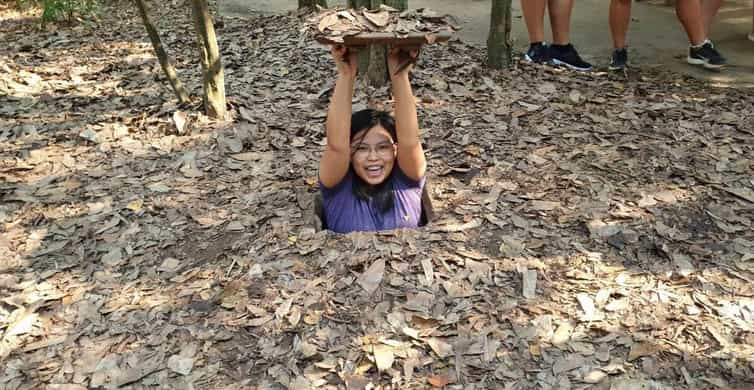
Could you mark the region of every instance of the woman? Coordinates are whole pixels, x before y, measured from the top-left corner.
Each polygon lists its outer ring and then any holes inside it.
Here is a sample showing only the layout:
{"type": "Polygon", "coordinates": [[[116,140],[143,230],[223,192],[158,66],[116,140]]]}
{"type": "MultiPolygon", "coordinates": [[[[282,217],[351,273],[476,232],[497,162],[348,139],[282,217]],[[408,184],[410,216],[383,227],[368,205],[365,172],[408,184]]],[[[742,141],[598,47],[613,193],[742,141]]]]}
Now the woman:
{"type": "Polygon", "coordinates": [[[325,219],[330,230],[341,233],[356,231],[371,231],[418,227],[421,215],[421,195],[425,180],[426,161],[419,137],[418,121],[415,102],[409,79],[410,66],[404,66],[406,56],[416,58],[418,51],[403,52],[399,49],[392,49],[388,56],[388,66],[395,103],[395,120],[386,111],[364,110],[352,114],[352,101],[358,61],[357,55],[354,51],[342,46],[333,46],[332,53],[337,66],[338,75],[327,118],[327,145],[320,162],[319,176],[325,219]]]}

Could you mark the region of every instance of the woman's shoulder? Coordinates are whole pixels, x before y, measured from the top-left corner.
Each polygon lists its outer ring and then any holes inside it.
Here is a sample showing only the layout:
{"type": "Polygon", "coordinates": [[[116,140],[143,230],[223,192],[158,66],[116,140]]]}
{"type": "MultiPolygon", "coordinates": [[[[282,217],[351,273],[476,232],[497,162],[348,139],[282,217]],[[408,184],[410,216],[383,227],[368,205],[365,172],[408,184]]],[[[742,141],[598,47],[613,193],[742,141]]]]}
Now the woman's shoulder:
{"type": "Polygon", "coordinates": [[[331,197],[341,192],[345,189],[350,189],[353,178],[353,172],[350,168],[341,181],[338,184],[332,187],[326,187],[319,179],[319,187],[320,191],[325,198],[331,197]]]}
{"type": "Polygon", "coordinates": [[[402,189],[423,188],[425,184],[426,180],[426,176],[421,177],[418,181],[407,176],[396,164],[393,175],[392,175],[395,185],[395,189],[402,189]]]}

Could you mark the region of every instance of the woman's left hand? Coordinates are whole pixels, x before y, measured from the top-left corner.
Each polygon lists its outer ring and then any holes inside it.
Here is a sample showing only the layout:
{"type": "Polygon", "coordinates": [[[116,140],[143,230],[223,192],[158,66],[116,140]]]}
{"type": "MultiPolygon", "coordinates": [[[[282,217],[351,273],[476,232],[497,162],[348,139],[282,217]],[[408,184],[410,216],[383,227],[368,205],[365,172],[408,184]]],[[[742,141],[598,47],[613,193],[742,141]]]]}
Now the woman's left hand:
{"type": "Polygon", "coordinates": [[[391,78],[394,78],[404,74],[408,75],[419,54],[419,48],[412,48],[394,47],[389,50],[387,61],[389,74],[391,78]]]}

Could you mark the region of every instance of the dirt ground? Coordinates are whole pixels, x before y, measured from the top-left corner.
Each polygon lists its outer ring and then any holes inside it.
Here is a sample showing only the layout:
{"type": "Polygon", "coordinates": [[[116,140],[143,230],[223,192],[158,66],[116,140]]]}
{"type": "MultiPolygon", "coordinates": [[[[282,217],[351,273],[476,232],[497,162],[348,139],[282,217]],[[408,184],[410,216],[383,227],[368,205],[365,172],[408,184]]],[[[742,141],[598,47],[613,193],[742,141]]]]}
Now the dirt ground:
{"type": "MultiPolygon", "coordinates": [[[[731,66],[724,72],[711,72],[691,67],[685,63],[687,39],[671,7],[662,6],[652,2],[635,2],[629,41],[631,63],[638,66],[661,68],[707,80],[721,85],[754,86],[754,43],[746,38],[752,27],[752,0],[732,0],[725,2],[713,26],[712,39],[724,55],[729,59],[731,66]]],[[[600,67],[606,67],[611,53],[610,33],[607,21],[609,0],[580,0],[575,2],[572,24],[572,40],[585,58],[600,67]]],[[[480,45],[485,45],[489,28],[489,16],[490,6],[488,0],[411,0],[409,5],[413,8],[427,7],[457,16],[463,28],[459,35],[468,42],[480,45]]],[[[295,8],[297,1],[287,0],[219,0],[220,12],[226,15],[247,15],[250,10],[268,12],[284,12],[295,8]]],[[[514,0],[514,39],[519,49],[524,50],[528,41],[526,30],[522,19],[518,0],[514,0]]],[[[333,6],[344,5],[344,1],[329,3],[333,6]]]]}
{"type": "MultiPolygon", "coordinates": [[[[294,16],[253,14],[246,18],[223,18],[218,25],[231,119],[217,122],[202,115],[200,66],[191,19],[183,0],[151,2],[151,14],[193,102],[179,107],[131,2],[108,1],[99,24],[40,27],[37,13],[20,14],[0,3],[0,53],[0,390],[168,389],[291,390],[441,389],[456,390],[750,390],[754,384],[754,185],[754,97],[749,89],[712,86],[702,81],[650,68],[621,73],[573,72],[519,63],[504,71],[489,70],[478,47],[459,42],[426,47],[411,76],[428,164],[427,181],[438,218],[425,228],[341,235],[317,229],[312,217],[319,159],[325,144],[324,122],[335,75],[332,57],[302,32],[301,20],[294,16]]],[[[374,88],[358,83],[354,105],[391,109],[389,88],[374,88]]]]}

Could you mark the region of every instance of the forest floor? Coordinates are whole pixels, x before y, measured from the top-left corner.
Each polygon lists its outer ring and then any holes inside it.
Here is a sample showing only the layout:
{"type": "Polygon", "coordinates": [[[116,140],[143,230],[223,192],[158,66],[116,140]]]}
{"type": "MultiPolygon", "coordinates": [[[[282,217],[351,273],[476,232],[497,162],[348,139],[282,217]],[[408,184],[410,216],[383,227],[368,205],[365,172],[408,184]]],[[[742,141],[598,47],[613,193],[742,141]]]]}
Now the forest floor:
{"type": "MultiPolygon", "coordinates": [[[[264,15],[218,20],[232,122],[214,122],[201,115],[199,97],[188,107],[177,107],[139,19],[128,1],[106,6],[98,26],[39,26],[37,15],[0,7],[0,116],[0,389],[170,388],[181,389],[437,388],[462,389],[751,389],[754,384],[754,116],[751,90],[715,87],[685,76],[639,68],[627,74],[577,73],[519,63],[506,72],[486,69],[482,51],[461,42],[426,48],[412,77],[429,164],[428,178],[438,220],[425,229],[341,235],[316,230],[312,219],[318,160],[324,143],[324,118],[335,71],[328,52],[302,35],[296,16],[264,15]]],[[[151,11],[183,80],[195,97],[202,92],[189,10],[179,1],[168,1],[151,11]]],[[[356,106],[391,107],[388,91],[359,85],[356,106]]]]}

